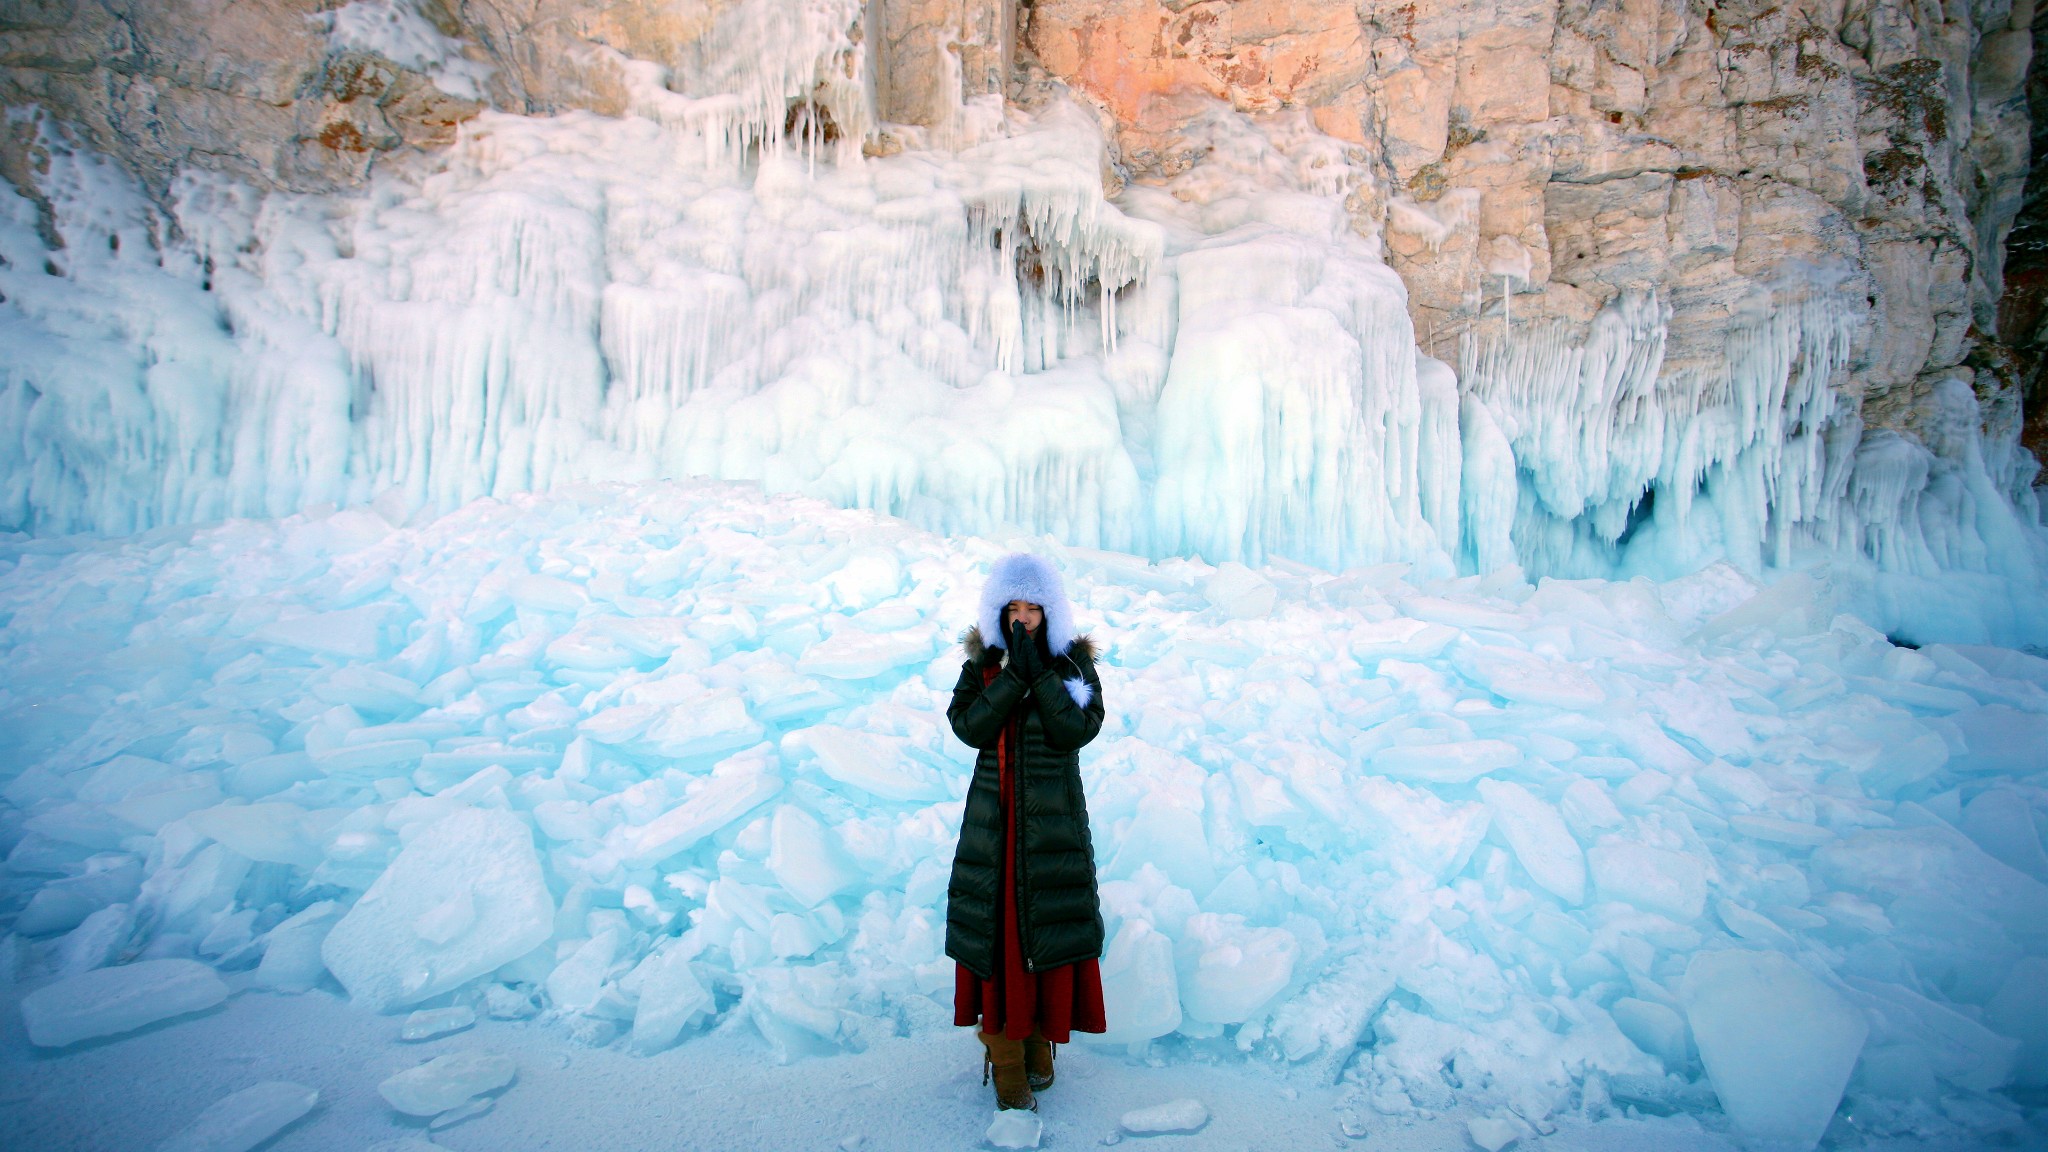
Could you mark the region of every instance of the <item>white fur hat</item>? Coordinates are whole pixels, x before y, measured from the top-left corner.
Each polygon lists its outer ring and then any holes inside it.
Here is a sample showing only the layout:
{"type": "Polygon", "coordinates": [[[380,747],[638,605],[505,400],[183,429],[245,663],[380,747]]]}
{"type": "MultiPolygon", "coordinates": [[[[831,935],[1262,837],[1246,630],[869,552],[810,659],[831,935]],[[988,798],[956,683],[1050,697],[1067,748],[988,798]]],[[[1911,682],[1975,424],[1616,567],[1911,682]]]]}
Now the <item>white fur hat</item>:
{"type": "Polygon", "coordinates": [[[1043,610],[1049,650],[1056,655],[1064,655],[1076,637],[1071,610],[1064,591],[1062,578],[1047,558],[1027,553],[1013,553],[1002,557],[992,566],[979,603],[978,627],[984,642],[995,649],[1007,647],[1001,620],[1004,607],[1014,599],[1036,604],[1043,610]]]}

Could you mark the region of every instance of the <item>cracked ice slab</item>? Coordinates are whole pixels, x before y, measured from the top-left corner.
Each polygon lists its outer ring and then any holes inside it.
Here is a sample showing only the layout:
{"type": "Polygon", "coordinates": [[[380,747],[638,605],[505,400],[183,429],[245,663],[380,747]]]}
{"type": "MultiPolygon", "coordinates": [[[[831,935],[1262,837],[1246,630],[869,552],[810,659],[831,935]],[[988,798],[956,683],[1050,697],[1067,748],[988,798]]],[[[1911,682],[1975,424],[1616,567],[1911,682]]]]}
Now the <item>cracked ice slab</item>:
{"type": "Polygon", "coordinates": [[[379,1094],[395,1109],[412,1116],[431,1117],[465,1105],[474,1098],[510,1084],[517,1074],[517,1065],[510,1058],[488,1052],[470,1050],[440,1056],[387,1078],[378,1087],[379,1094]]]}
{"type": "Polygon", "coordinates": [[[157,1152],[250,1152],[310,1112],[319,1101],[319,1090],[288,1081],[269,1081],[237,1091],[208,1106],[192,1123],[157,1148],[157,1152]]]}
{"type": "Polygon", "coordinates": [[[160,959],[85,972],[37,989],[22,998],[21,1008],[31,1041],[38,1046],[56,1048],[99,1037],[119,1035],[162,1021],[211,1008],[225,1000],[230,990],[211,968],[194,960],[160,959]]]}
{"type": "Polygon", "coordinates": [[[353,998],[378,1011],[418,1003],[481,976],[532,951],[552,935],[554,910],[526,824],[511,813],[492,809],[468,809],[452,813],[418,832],[321,945],[324,962],[353,998]]]}

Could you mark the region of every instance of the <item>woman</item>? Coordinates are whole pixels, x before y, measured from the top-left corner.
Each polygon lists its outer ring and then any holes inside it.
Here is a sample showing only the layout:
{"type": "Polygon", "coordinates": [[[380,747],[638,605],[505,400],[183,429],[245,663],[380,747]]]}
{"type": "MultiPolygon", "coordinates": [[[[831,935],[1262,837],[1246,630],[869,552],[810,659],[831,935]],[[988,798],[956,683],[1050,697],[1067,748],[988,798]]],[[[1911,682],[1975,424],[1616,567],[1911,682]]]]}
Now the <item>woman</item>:
{"type": "Polygon", "coordinates": [[[1104,934],[1077,752],[1099,732],[1105,714],[1090,639],[1076,635],[1059,576],[1044,558],[1014,553],[995,563],[979,604],[978,624],[962,635],[967,657],[948,714],[955,735],[978,751],[948,891],[947,954],[957,961],[955,1023],[980,1026],[986,1073],[993,1068],[998,1108],[1036,1109],[1033,1093],[1053,1082],[1053,1045],[1067,1041],[1071,1031],[1106,1031],[1099,966],[1104,934]]]}

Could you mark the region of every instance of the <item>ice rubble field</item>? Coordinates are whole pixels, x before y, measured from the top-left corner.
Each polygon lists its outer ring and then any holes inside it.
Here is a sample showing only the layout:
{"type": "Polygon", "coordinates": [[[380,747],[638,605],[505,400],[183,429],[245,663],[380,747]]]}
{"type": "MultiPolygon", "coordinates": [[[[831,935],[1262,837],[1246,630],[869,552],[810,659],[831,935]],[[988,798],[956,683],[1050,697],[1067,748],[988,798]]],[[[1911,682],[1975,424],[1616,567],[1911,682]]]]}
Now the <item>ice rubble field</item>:
{"type": "MultiPolygon", "coordinates": [[[[1755,1139],[2038,1138],[2021,1101],[2048,1082],[2047,660],[1996,647],[1902,648],[1831,606],[1825,584],[1798,576],[1761,590],[1723,565],[1675,583],[1409,579],[1401,564],[1341,572],[1141,558],[1025,540],[1060,556],[1082,621],[1101,642],[1110,721],[1084,759],[1108,931],[1109,1051],[1272,1063],[1343,1089],[1378,1124],[1463,1109],[1477,1141],[1547,1131],[1560,1119],[1678,1112],[1755,1139]]],[[[707,481],[579,486],[408,518],[399,502],[107,540],[12,538],[1,553],[8,963],[30,1039],[55,1052],[211,1007],[240,989],[344,989],[362,1011],[406,1013],[409,1035],[545,1013],[586,1043],[650,1054],[719,1029],[755,1034],[783,1061],[949,1031],[952,964],[942,957],[944,886],[970,759],[942,718],[983,572],[1013,541],[938,536],[872,513],[707,481]]],[[[410,1115],[461,1118],[504,1083],[507,1069],[479,1053],[384,1083],[384,1101],[410,1115]]],[[[227,1126],[288,1122],[300,1096],[275,1085],[214,1118],[227,1126]]]]}

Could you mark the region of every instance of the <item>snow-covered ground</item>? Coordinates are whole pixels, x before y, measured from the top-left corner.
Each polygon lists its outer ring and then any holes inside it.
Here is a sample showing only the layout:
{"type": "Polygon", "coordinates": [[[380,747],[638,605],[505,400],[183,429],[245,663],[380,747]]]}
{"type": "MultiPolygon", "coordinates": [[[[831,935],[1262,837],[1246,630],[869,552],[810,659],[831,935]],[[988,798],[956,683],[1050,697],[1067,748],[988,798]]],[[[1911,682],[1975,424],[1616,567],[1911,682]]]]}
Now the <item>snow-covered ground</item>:
{"type": "MultiPolygon", "coordinates": [[[[362,1013],[320,992],[290,999],[252,991],[211,1015],[60,1056],[32,1055],[16,1021],[0,1025],[6,1086],[0,1101],[0,1140],[12,1149],[146,1149],[182,1128],[212,1100],[263,1080],[291,1080],[320,1090],[319,1104],[270,1146],[277,1151],[370,1148],[411,1135],[450,1149],[603,1149],[609,1152],[740,1149],[895,1152],[974,1148],[990,1121],[989,1090],[980,1083],[978,1046],[965,1033],[887,1039],[868,1051],[782,1067],[766,1059],[758,1038],[719,1033],[649,1058],[580,1046],[562,1028],[484,1021],[471,1031],[417,1045],[398,1041],[398,1021],[362,1013]],[[436,1132],[391,1110],[374,1090],[382,1079],[435,1055],[483,1049],[514,1059],[518,1077],[487,1113],[436,1132]]],[[[1058,1084],[1041,1098],[1042,1147],[1075,1149],[1118,1142],[1124,1112],[1190,1097],[1202,1102],[1211,1119],[1195,1133],[1150,1139],[1187,1152],[1377,1148],[1416,1152],[1465,1152],[1467,1119],[1448,1114],[1431,1119],[1359,1118],[1336,1088],[1307,1083],[1260,1065],[1137,1061],[1125,1055],[1071,1047],[1060,1052],[1058,1084]]],[[[1597,1125],[1564,1116],[1544,1148],[1594,1151],[1649,1147],[1722,1152],[1736,1145],[1690,1118],[1607,1119],[1597,1125]]]]}
{"type": "MultiPolygon", "coordinates": [[[[576,486],[417,514],[403,500],[120,538],[10,539],[0,553],[0,695],[8,926],[5,1127],[40,1147],[141,1147],[171,1135],[217,1098],[266,1080],[317,1088],[321,1101],[276,1147],[356,1147],[409,1130],[393,1100],[457,1121],[433,1135],[450,1147],[973,1146],[988,1120],[971,1041],[950,1026],[951,964],[942,957],[944,883],[969,762],[941,716],[982,572],[1012,546],[1052,552],[1101,647],[1110,723],[1083,758],[1107,919],[1111,1036],[1071,1048],[1045,1114],[1047,1147],[1097,1143],[1128,1110],[1196,1097],[1213,1118],[1187,1147],[1316,1147],[1365,1140],[1421,1149],[1512,1137],[1564,1147],[1718,1147],[1740,1134],[1835,1146],[2039,1144],[2048,1059],[2047,661],[1998,647],[1901,648],[1835,608],[1825,581],[1794,575],[1762,589],[1724,565],[1672,583],[1418,577],[1401,564],[1340,572],[1147,559],[1032,540],[936,535],[883,516],[711,481],[576,486]],[[432,1055],[475,1048],[511,1057],[406,1089],[385,1080],[432,1055]],[[396,1039],[410,1012],[450,1008],[480,1017],[470,1029],[412,1046],[396,1039]],[[496,1092],[490,1111],[463,1119],[473,1088],[496,1092]]],[[[301,1107],[281,1089],[242,1100],[259,1120],[301,1107]]]]}
{"type": "MultiPolygon", "coordinates": [[[[240,995],[212,1014],[57,1056],[31,1053],[12,1014],[0,1021],[0,1144],[22,1149],[146,1149],[183,1128],[212,1101],[261,1081],[290,1080],[320,1091],[317,1107],[267,1146],[275,1152],[406,1152],[405,1137],[468,1152],[552,1149],[615,1152],[746,1149],[834,1152],[919,1152],[976,1148],[992,1116],[978,1070],[979,1048],[965,1033],[885,1040],[866,1051],[784,1066],[766,1060],[758,1038],[717,1033],[649,1058],[583,1047],[559,1027],[484,1021],[468,1032],[414,1045],[399,1041],[399,1021],[363,1013],[321,992],[286,998],[259,991],[240,995]],[[487,1112],[439,1131],[391,1110],[375,1091],[380,1080],[433,1056],[471,1049],[506,1055],[517,1064],[517,1077],[487,1112]]],[[[1261,1065],[1138,1059],[1083,1047],[1061,1049],[1058,1084],[1041,1098],[1042,1148],[1159,1147],[1164,1152],[1339,1152],[1348,1148],[1405,1152],[1471,1152],[1468,1123],[1483,1112],[1397,1118],[1358,1113],[1342,1092],[1261,1065]],[[1194,1133],[1147,1137],[1127,1136],[1119,1120],[1129,1111],[1185,1099],[1201,1101],[1210,1121],[1194,1133]]],[[[1710,1117],[1565,1117],[1537,1146],[1556,1152],[1730,1152],[1739,1146],[1710,1117]]],[[[1862,1148],[1967,1151],[1984,1146],[1975,1134],[1935,1140],[1875,1140],[1862,1148]]]]}

